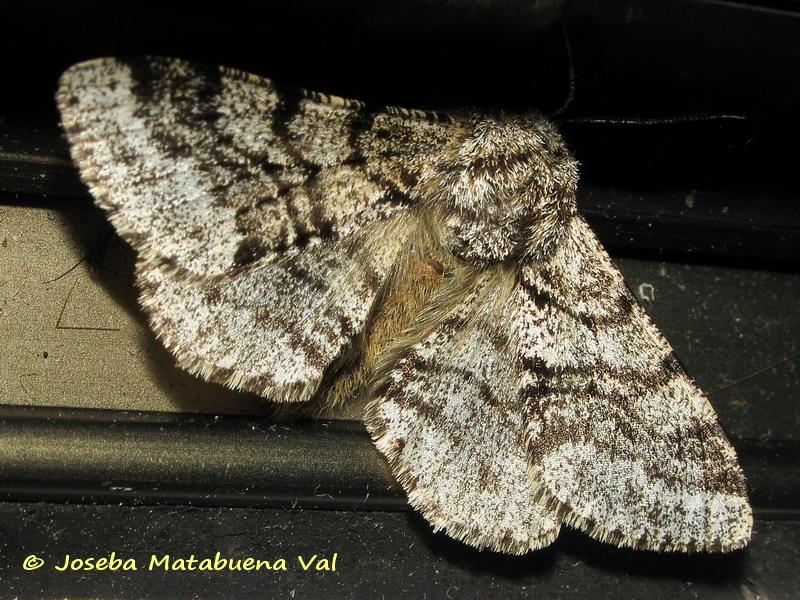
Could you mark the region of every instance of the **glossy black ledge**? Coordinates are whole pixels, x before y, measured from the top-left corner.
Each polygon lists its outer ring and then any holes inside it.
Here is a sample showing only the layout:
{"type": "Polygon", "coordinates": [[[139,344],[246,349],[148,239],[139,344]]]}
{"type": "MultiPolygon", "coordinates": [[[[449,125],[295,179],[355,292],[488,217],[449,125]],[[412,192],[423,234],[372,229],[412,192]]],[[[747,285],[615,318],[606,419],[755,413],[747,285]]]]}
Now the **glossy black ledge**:
{"type": "MultiPolygon", "coordinates": [[[[263,418],[45,407],[0,406],[0,499],[145,504],[185,504],[203,506],[295,507],[339,510],[409,510],[405,498],[360,422],[348,421],[277,423],[263,418]]],[[[800,442],[733,439],[748,481],[756,517],[762,519],[800,519],[800,442]]]]}

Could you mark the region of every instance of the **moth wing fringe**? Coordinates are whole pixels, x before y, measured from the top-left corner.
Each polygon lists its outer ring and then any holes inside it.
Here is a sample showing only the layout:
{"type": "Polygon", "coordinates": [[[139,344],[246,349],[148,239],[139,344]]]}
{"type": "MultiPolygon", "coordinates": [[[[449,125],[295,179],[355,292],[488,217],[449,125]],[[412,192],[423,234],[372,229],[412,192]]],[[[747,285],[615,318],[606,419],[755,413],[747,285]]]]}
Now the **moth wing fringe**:
{"type": "Polygon", "coordinates": [[[399,452],[389,435],[384,420],[375,415],[381,399],[370,401],[366,408],[364,422],[376,447],[384,456],[391,467],[392,473],[407,495],[409,504],[423,516],[432,526],[434,532],[444,531],[447,535],[480,550],[484,549],[516,555],[520,555],[549,546],[555,541],[560,531],[560,526],[542,536],[529,538],[525,543],[505,537],[490,536],[478,531],[473,527],[454,521],[443,513],[440,507],[431,502],[423,491],[418,487],[417,479],[412,472],[410,467],[401,461],[399,452]]]}
{"type": "Polygon", "coordinates": [[[583,532],[598,541],[636,550],[643,550],[659,552],[710,553],[729,553],[748,546],[751,535],[747,535],[723,544],[719,540],[697,543],[673,543],[662,541],[654,541],[646,537],[634,538],[626,535],[617,530],[612,530],[600,523],[584,517],[557,499],[541,485],[535,485],[540,478],[540,470],[529,464],[528,477],[537,490],[537,501],[551,511],[558,514],[565,525],[583,532]]]}

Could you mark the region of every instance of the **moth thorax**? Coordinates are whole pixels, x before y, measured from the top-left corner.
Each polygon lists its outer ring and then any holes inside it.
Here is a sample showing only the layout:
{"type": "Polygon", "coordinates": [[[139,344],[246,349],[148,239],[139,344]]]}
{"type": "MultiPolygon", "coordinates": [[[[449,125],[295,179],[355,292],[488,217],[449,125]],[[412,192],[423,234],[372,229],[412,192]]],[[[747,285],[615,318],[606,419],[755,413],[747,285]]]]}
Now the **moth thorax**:
{"type": "Polygon", "coordinates": [[[567,195],[537,202],[527,198],[528,204],[516,211],[502,210],[482,210],[474,211],[462,210],[450,212],[445,221],[450,230],[451,238],[451,251],[459,258],[476,264],[485,265],[546,256],[555,245],[564,231],[566,222],[574,215],[574,196],[567,195]]]}
{"type": "Polygon", "coordinates": [[[453,252],[462,259],[481,264],[487,264],[546,254],[556,241],[566,222],[575,212],[574,194],[577,181],[577,164],[570,155],[554,126],[537,115],[509,117],[501,115],[490,119],[473,120],[466,118],[462,124],[463,137],[458,139],[443,153],[445,158],[435,166],[426,183],[437,204],[445,210],[445,220],[453,237],[453,252]]]}

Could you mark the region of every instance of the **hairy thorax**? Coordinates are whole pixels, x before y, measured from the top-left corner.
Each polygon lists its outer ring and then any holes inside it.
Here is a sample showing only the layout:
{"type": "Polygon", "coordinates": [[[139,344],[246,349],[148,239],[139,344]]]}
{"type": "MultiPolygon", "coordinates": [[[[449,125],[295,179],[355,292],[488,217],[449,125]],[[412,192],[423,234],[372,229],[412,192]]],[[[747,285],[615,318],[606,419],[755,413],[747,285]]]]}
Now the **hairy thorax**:
{"type": "Polygon", "coordinates": [[[457,125],[462,131],[437,156],[421,179],[419,188],[430,207],[444,212],[443,219],[449,229],[451,250],[458,258],[481,265],[546,256],[555,243],[566,222],[575,212],[574,194],[578,176],[576,161],[572,158],[554,126],[538,115],[482,117],[469,114],[458,117],[457,125]]]}

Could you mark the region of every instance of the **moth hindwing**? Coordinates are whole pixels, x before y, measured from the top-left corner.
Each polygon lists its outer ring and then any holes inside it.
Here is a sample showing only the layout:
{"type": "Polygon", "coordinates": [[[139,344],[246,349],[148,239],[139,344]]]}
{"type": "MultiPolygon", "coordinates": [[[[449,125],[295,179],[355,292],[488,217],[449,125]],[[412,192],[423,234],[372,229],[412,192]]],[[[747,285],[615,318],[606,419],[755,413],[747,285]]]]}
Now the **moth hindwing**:
{"type": "Polygon", "coordinates": [[[139,253],[137,277],[143,307],[155,332],[184,368],[213,381],[287,403],[307,402],[318,410],[356,395],[369,396],[365,424],[416,508],[437,528],[474,546],[518,554],[550,544],[564,521],[601,540],[642,549],[728,551],[747,544],[752,522],[742,471],[710,405],[626,287],[619,273],[575,207],[577,167],[553,125],[538,115],[441,114],[390,107],[376,109],[359,102],[283,86],[251,75],[170,59],[151,58],[134,61],[103,59],[76,65],[63,75],[57,98],[74,159],[92,193],[120,233],[139,253]]]}

